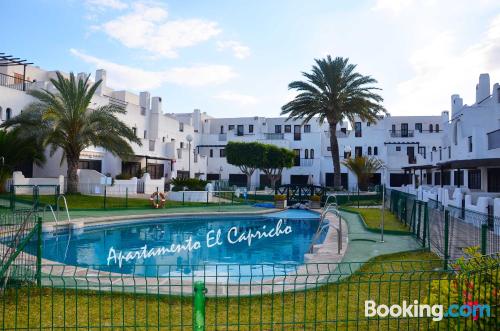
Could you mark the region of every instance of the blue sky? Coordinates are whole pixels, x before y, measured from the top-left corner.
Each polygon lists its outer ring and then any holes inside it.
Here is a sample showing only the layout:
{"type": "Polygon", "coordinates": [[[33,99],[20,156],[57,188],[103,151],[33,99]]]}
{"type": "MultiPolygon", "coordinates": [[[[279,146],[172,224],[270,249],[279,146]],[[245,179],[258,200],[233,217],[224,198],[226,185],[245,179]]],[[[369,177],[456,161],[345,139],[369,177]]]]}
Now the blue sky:
{"type": "Polygon", "coordinates": [[[282,105],[294,97],[287,87],[290,81],[300,79],[302,71],[309,71],[314,59],[327,55],[349,57],[361,73],[374,76],[379,82],[387,110],[394,115],[436,114],[449,108],[450,94],[459,92],[467,103],[473,103],[475,83],[480,72],[489,72],[494,83],[500,81],[500,1],[481,0],[475,1],[422,0],[306,1],[215,1],[33,0],[29,1],[0,1],[1,51],[28,59],[45,69],[93,73],[98,67],[108,70],[108,86],[135,91],[147,90],[164,98],[164,112],[188,112],[196,107],[214,116],[278,116],[282,105]]]}

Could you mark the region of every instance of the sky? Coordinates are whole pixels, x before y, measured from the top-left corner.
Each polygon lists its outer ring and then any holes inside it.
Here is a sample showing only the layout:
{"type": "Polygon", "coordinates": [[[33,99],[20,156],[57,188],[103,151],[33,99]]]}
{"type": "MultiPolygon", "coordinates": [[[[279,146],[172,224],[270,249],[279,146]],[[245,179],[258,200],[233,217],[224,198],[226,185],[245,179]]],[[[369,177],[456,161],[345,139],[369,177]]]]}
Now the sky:
{"type": "Polygon", "coordinates": [[[435,115],[450,108],[450,95],[459,93],[469,105],[474,103],[476,82],[480,73],[489,72],[492,83],[500,81],[500,0],[368,0],[346,1],[320,0],[272,0],[154,1],[106,0],[0,0],[0,51],[27,59],[44,69],[92,73],[101,68],[106,68],[109,87],[137,92],[146,90],[162,98],[164,112],[189,112],[196,108],[216,117],[261,116],[279,116],[281,107],[295,96],[287,87],[291,81],[302,79],[302,72],[310,71],[315,59],[328,55],[348,57],[360,73],[377,78],[386,109],[393,115],[435,115]]]}

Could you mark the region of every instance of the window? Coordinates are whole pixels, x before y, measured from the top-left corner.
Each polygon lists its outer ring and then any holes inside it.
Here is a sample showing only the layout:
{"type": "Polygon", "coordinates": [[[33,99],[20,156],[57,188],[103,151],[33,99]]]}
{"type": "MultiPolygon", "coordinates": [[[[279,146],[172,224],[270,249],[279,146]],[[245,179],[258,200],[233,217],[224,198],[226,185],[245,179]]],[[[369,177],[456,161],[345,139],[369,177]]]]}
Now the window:
{"type": "Polygon", "coordinates": [[[249,125],[248,130],[249,133],[253,133],[254,131],[254,125],[249,125]]]}
{"type": "Polygon", "coordinates": [[[221,148],[223,149],[220,149],[220,156],[221,158],[225,157],[225,149],[221,148]]]}
{"type": "Polygon", "coordinates": [[[421,133],[422,131],[422,123],[415,123],[415,130],[421,133]]]}
{"type": "Polygon", "coordinates": [[[220,134],[223,134],[224,132],[224,127],[222,124],[220,127],[220,134]]]}
{"type": "Polygon", "coordinates": [[[451,146],[449,146],[448,149],[448,158],[451,159],[451,146]]]}
{"type": "Polygon", "coordinates": [[[228,125],[228,131],[234,130],[234,125],[228,125]]]}
{"type": "Polygon", "coordinates": [[[355,122],[355,137],[362,137],[361,124],[361,122],[355,122]]]}
{"type": "Polygon", "coordinates": [[[435,127],[436,133],[438,133],[440,131],[439,124],[436,124],[435,127]]]}
{"type": "Polygon", "coordinates": [[[165,143],[166,139],[166,138],[164,135],[162,138],[162,142],[165,143]]]}
{"type": "Polygon", "coordinates": [[[454,173],[454,185],[457,186],[463,186],[464,184],[464,171],[462,170],[455,170],[454,173]]]}
{"type": "Polygon", "coordinates": [[[295,149],[293,150],[295,154],[294,162],[294,166],[300,166],[300,149],[295,149]]]}
{"type": "Polygon", "coordinates": [[[469,136],[468,139],[468,152],[472,152],[473,150],[472,140],[472,136],[469,136]]]}
{"type": "Polygon", "coordinates": [[[134,127],[132,129],[134,136],[137,136],[137,129],[138,128],[134,127]]]}
{"type": "Polygon", "coordinates": [[[366,124],[368,128],[369,127],[371,126],[371,122],[367,122],[366,124]]]}
{"type": "Polygon", "coordinates": [[[433,131],[433,125],[431,124],[429,124],[429,132],[432,133],[433,131]]]}
{"type": "Polygon", "coordinates": [[[309,158],[309,151],[310,150],[306,149],[304,151],[304,158],[307,159],[309,158]]]}
{"type": "Polygon", "coordinates": [[[396,146],[396,151],[401,151],[401,146],[396,146]]]}
{"type": "Polygon", "coordinates": [[[184,142],[180,142],[180,148],[183,149],[184,147],[184,142]]]}
{"type": "Polygon", "coordinates": [[[237,136],[243,136],[244,134],[244,126],[242,125],[238,125],[237,128],[237,136]]]}
{"type": "Polygon", "coordinates": [[[370,155],[372,154],[372,148],[370,145],[367,150],[367,154],[370,155]]]}
{"type": "Polygon", "coordinates": [[[210,149],[209,154],[210,158],[213,158],[213,149],[210,149]]]}
{"type": "Polygon", "coordinates": [[[310,158],[313,159],[314,159],[314,149],[310,149],[310,158]]]}
{"type": "Polygon", "coordinates": [[[443,148],[439,147],[439,160],[442,160],[442,149],[443,148]]]}
{"type": "Polygon", "coordinates": [[[355,157],[361,157],[362,155],[362,147],[360,146],[355,146],[355,157]]]}
{"type": "Polygon", "coordinates": [[[275,133],[282,133],[282,129],[281,125],[275,125],[275,133]]]}
{"type": "Polygon", "coordinates": [[[394,124],[392,124],[391,129],[392,134],[394,135],[396,131],[396,125],[394,124]]]}
{"type": "Polygon", "coordinates": [[[285,125],[284,130],[285,133],[291,133],[291,125],[285,125]]]}
{"type": "MultiPolygon", "coordinates": [[[[344,151],[344,159],[347,159],[351,157],[351,153],[346,151],[344,151]]],[[[330,151],[331,150],[330,146],[328,150],[330,151]]]]}
{"type": "Polygon", "coordinates": [[[7,108],[6,111],[6,120],[10,120],[12,116],[12,112],[11,108],[7,108]]]}
{"type": "Polygon", "coordinates": [[[378,148],[376,145],[373,149],[373,155],[378,155],[378,148]]]}
{"type": "Polygon", "coordinates": [[[470,169],[472,170],[468,170],[468,188],[471,189],[476,189],[480,190],[481,188],[481,171],[478,169],[470,169]]]}
{"type": "Polygon", "coordinates": [[[184,131],[184,123],[180,122],[179,125],[179,131],[182,132],[184,131]]]}
{"type": "Polygon", "coordinates": [[[311,131],[311,126],[309,124],[305,124],[307,125],[304,125],[304,133],[310,133],[311,131]]]}
{"type": "Polygon", "coordinates": [[[458,143],[458,120],[454,122],[453,129],[453,141],[454,145],[457,145],[458,143]]]}
{"type": "Polygon", "coordinates": [[[147,139],[147,130],[144,130],[143,134],[143,138],[146,139],[147,139]]]}
{"type": "Polygon", "coordinates": [[[424,157],[425,159],[426,157],[426,147],[424,146],[419,146],[418,149],[418,153],[424,157]]]}

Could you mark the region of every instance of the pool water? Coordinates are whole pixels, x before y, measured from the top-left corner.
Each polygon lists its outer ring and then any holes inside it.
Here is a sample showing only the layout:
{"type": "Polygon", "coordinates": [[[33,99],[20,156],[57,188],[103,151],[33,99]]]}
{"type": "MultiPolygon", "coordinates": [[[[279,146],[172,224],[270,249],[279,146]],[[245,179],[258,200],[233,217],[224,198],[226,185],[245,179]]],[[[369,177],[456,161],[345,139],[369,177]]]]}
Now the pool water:
{"type": "MultiPolygon", "coordinates": [[[[319,222],[319,214],[305,211],[290,211],[256,216],[192,217],[138,220],[118,224],[87,227],[82,230],[68,231],[56,234],[48,233],[43,236],[42,256],[46,259],[70,265],[85,266],[104,271],[155,277],[169,275],[219,275],[253,277],[265,274],[280,275],[291,271],[304,261],[304,254],[308,251],[319,222]]],[[[36,242],[30,242],[26,249],[30,253],[36,253],[36,242]]]]}

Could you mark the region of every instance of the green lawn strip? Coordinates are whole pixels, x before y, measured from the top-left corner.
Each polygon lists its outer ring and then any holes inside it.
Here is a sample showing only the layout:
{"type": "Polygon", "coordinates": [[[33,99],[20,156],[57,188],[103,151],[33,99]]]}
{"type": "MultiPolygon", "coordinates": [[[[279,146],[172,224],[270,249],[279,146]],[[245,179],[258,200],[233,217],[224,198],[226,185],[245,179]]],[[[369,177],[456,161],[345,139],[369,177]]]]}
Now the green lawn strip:
{"type": "MultiPolygon", "coordinates": [[[[431,252],[419,251],[380,256],[368,262],[354,274],[339,282],[316,287],[309,290],[248,297],[233,297],[206,298],[206,318],[207,330],[257,330],[262,326],[262,330],[325,330],[370,329],[398,330],[402,328],[417,329],[417,323],[428,323],[417,319],[389,320],[365,319],[364,314],[364,300],[372,299],[381,304],[394,304],[417,299],[421,301],[428,295],[430,282],[441,275],[436,269],[442,264],[431,252]]],[[[73,329],[99,328],[127,330],[145,330],[170,329],[175,330],[192,329],[192,297],[169,296],[152,293],[148,295],[127,293],[131,288],[124,292],[116,280],[113,287],[113,293],[89,291],[82,284],[77,291],[71,285],[67,289],[39,288],[25,285],[7,289],[0,303],[3,312],[0,316],[0,326],[11,328],[38,329],[40,321],[44,329],[60,328],[73,329]]],[[[315,281],[313,276],[306,280],[312,287],[315,281]]],[[[276,285],[275,292],[280,292],[282,285],[276,285]]],[[[303,284],[305,280],[297,280],[297,286],[303,284]]]]}
{"type": "MultiPolygon", "coordinates": [[[[86,209],[104,209],[104,206],[107,208],[151,208],[151,202],[149,198],[129,197],[129,198],[109,196],[106,197],[106,206],[104,203],[104,196],[97,196],[74,194],[75,195],[70,194],[65,195],[69,209],[71,210],[86,209]]],[[[167,200],[165,203],[165,208],[181,207],[186,206],[206,206],[207,202],[187,202],[167,200]]],[[[50,196],[40,195],[39,200],[40,204],[55,204],[55,200],[54,196],[50,196]]],[[[16,195],[16,201],[21,202],[32,202],[32,197],[29,195],[16,195]]],[[[211,202],[207,205],[217,205],[217,202],[211,202]]]]}
{"type": "MultiPolygon", "coordinates": [[[[368,230],[373,231],[380,231],[380,225],[381,221],[382,213],[381,209],[377,208],[359,208],[343,206],[339,208],[345,211],[357,213],[361,216],[365,226],[368,230]]],[[[384,230],[390,231],[395,234],[402,233],[409,233],[408,227],[401,223],[393,213],[386,209],[384,216],[384,230]]]]}

